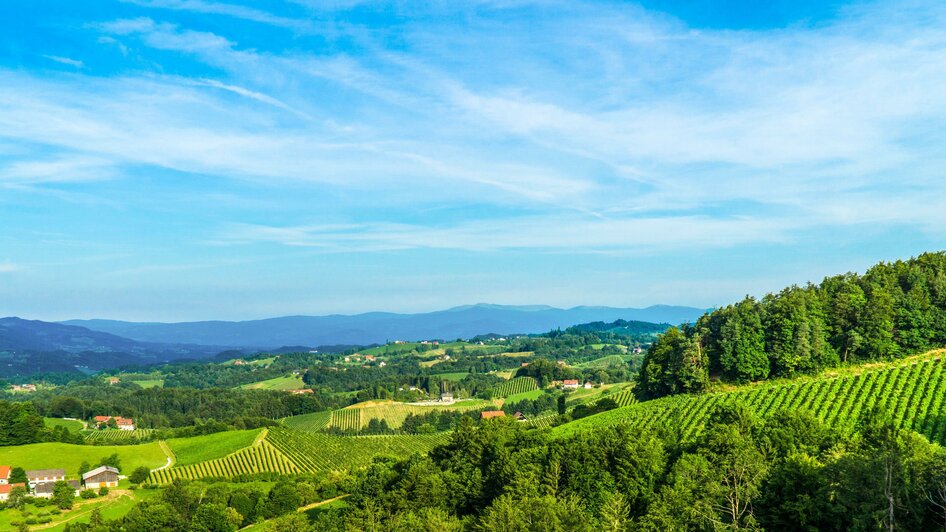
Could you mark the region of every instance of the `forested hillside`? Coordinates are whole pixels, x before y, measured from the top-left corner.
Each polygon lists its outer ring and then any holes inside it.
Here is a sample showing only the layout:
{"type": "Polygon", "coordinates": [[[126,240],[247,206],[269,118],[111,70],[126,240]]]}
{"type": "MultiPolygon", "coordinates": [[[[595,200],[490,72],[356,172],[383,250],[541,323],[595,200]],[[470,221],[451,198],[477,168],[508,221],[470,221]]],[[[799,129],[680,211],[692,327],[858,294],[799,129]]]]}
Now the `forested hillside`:
{"type": "Polygon", "coordinates": [[[946,252],[924,254],[911,260],[877,264],[862,275],[852,273],[826,278],[819,285],[793,286],[758,300],[751,297],[704,315],[693,325],[671,328],[657,339],[646,355],[639,379],[638,393],[644,398],[705,390],[713,377],[736,383],[815,372],[825,368],[861,361],[894,359],[946,345],[946,252]]]}

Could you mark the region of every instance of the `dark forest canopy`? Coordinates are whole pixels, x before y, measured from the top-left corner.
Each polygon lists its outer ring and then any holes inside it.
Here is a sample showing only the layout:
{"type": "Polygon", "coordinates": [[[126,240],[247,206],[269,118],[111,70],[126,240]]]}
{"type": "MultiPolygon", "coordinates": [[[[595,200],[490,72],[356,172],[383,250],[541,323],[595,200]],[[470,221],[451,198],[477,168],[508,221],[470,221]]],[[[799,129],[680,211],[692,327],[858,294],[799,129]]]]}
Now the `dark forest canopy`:
{"type": "Polygon", "coordinates": [[[811,373],[841,364],[874,360],[888,360],[925,351],[933,347],[946,345],[946,252],[924,254],[911,260],[877,264],[862,275],[851,273],[827,278],[818,285],[793,286],[759,300],[749,297],[740,302],[704,315],[693,325],[672,328],[659,337],[647,352],[639,378],[638,392],[645,398],[705,390],[714,375],[727,382],[740,383],[774,377],[789,377],[801,373],[811,373]]]}

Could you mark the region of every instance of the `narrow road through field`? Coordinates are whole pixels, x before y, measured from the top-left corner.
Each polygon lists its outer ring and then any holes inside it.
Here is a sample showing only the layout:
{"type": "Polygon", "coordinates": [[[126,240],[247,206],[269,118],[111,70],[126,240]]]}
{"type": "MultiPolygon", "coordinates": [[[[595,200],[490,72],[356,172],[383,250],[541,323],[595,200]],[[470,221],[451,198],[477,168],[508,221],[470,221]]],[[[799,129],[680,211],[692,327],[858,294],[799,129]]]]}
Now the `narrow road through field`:
{"type": "Polygon", "coordinates": [[[351,494],[345,494],[333,498],[317,502],[298,508],[296,512],[304,512],[311,509],[348,497],[351,494]]]}
{"type": "MultiPolygon", "coordinates": [[[[82,507],[104,502],[109,504],[122,497],[132,497],[129,490],[112,489],[106,497],[99,497],[94,499],[82,500],[75,502],[72,509],[68,511],[66,518],[61,520],[55,520],[49,523],[38,525],[30,525],[30,530],[41,530],[56,527],[79,518],[92,514],[93,509],[79,511],[82,507]]],[[[105,504],[101,506],[109,506],[105,504]]]]}
{"type": "Polygon", "coordinates": [[[167,460],[166,464],[160,467],[150,470],[153,472],[162,470],[171,467],[175,462],[175,456],[173,452],[164,440],[160,440],[158,443],[160,447],[166,456],[167,460]]]}

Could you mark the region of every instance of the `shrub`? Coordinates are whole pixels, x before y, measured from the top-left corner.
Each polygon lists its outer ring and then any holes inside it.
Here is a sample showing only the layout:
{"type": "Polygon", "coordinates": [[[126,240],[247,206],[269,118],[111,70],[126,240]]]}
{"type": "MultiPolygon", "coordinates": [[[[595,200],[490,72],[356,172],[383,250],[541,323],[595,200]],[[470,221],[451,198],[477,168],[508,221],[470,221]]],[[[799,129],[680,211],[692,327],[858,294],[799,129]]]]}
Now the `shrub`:
{"type": "Polygon", "coordinates": [[[84,499],[91,499],[96,497],[97,495],[94,489],[85,489],[80,493],[80,497],[84,499]]]}
{"type": "Polygon", "coordinates": [[[109,491],[109,488],[104,486],[98,490],[99,497],[100,496],[104,496],[108,495],[109,491]]]}

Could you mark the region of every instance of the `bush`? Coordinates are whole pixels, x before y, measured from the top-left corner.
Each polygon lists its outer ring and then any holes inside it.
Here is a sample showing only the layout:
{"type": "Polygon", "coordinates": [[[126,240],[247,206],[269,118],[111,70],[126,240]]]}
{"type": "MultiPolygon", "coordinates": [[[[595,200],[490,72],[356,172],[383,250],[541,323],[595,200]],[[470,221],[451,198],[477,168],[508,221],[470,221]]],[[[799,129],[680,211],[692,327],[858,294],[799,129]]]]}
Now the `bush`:
{"type": "Polygon", "coordinates": [[[97,495],[94,489],[86,489],[82,491],[81,490],[80,496],[81,498],[86,499],[92,499],[96,497],[97,495]]]}
{"type": "Polygon", "coordinates": [[[104,496],[108,495],[109,491],[109,488],[104,486],[98,490],[98,495],[100,496],[104,496]]]}
{"type": "Polygon", "coordinates": [[[25,520],[25,524],[30,525],[39,524],[39,519],[38,519],[34,517],[30,517],[25,520]]]}

